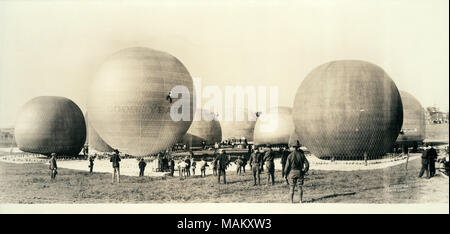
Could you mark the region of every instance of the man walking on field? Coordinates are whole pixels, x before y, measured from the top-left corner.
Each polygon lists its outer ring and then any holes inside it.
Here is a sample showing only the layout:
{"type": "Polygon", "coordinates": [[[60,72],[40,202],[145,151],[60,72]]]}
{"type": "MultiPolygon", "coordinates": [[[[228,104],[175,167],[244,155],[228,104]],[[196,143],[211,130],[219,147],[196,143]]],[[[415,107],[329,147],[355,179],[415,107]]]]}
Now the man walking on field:
{"type": "Polygon", "coordinates": [[[139,177],[145,176],[144,175],[145,168],[147,164],[144,160],[144,158],[141,158],[138,164],[139,170],[140,168],[139,177]]]}
{"type": "Polygon", "coordinates": [[[235,160],[236,168],[237,171],[236,172],[237,175],[241,175],[241,170],[243,163],[242,156],[240,156],[235,160]]]}
{"type": "Polygon", "coordinates": [[[301,204],[303,200],[303,193],[304,175],[308,172],[309,168],[309,163],[300,147],[296,146],[295,148],[291,147],[292,152],[288,156],[285,168],[285,175],[289,182],[290,188],[290,199],[291,203],[293,203],[295,187],[297,183],[299,187],[300,199],[301,204]]]}
{"type": "Polygon", "coordinates": [[[435,166],[436,160],[438,155],[436,151],[433,147],[434,146],[430,145],[430,149],[427,151],[427,155],[429,164],[429,171],[430,177],[434,177],[436,173],[436,169],[435,166]]]}
{"type": "Polygon", "coordinates": [[[221,150],[220,149],[219,154],[216,159],[217,169],[218,182],[220,185],[220,177],[223,176],[224,185],[225,184],[227,184],[226,179],[226,169],[229,163],[227,155],[225,150],[221,150]]]}
{"type": "Polygon", "coordinates": [[[113,168],[112,179],[112,183],[114,183],[116,179],[116,174],[117,176],[117,182],[120,183],[120,164],[119,164],[121,160],[119,155],[119,151],[116,149],[115,149],[113,154],[111,158],[110,157],[110,161],[112,164],[113,168]]]}
{"type": "Polygon", "coordinates": [[[269,146],[269,148],[267,152],[265,154],[263,160],[265,163],[267,171],[267,176],[268,174],[267,180],[267,184],[269,184],[271,182],[272,185],[274,185],[274,179],[275,167],[274,160],[275,154],[269,146]]]}
{"type": "Polygon", "coordinates": [[[257,150],[253,150],[252,154],[251,152],[249,163],[251,167],[253,173],[254,185],[255,187],[257,184],[260,185],[260,175],[261,171],[260,170],[263,159],[262,154],[259,149],[257,150]]]}
{"type": "Polygon", "coordinates": [[[427,144],[426,149],[424,149],[421,157],[421,161],[422,167],[419,173],[418,177],[421,178],[425,172],[428,179],[430,178],[429,162],[429,158],[427,154],[429,150],[429,146],[427,144]]]}
{"type": "Polygon", "coordinates": [[[52,182],[53,181],[56,179],[57,171],[56,153],[51,153],[51,159],[49,161],[49,166],[51,178],[52,182]]]}

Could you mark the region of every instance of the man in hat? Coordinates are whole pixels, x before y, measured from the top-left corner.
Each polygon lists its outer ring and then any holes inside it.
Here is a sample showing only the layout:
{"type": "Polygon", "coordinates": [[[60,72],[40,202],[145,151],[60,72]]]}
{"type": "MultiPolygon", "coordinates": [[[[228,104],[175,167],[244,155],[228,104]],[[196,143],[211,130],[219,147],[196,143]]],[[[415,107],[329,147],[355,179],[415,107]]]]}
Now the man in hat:
{"type": "Polygon", "coordinates": [[[438,155],[436,150],[435,149],[431,143],[429,150],[428,149],[427,155],[429,163],[429,169],[430,177],[432,177],[436,174],[436,170],[435,166],[436,160],[438,155]]]}
{"type": "Polygon", "coordinates": [[[110,161],[112,164],[113,169],[112,178],[112,183],[114,183],[116,179],[116,175],[117,177],[117,182],[120,183],[120,162],[121,160],[119,155],[119,151],[116,149],[115,148],[113,155],[111,156],[110,161]]]}
{"type": "Polygon", "coordinates": [[[423,150],[421,158],[421,164],[422,166],[418,176],[420,179],[426,171],[426,173],[427,178],[430,178],[429,163],[429,158],[427,154],[428,152],[429,146],[427,145],[425,146],[427,147],[423,150]]]}
{"type": "Polygon", "coordinates": [[[242,157],[241,155],[242,163],[242,167],[241,165],[242,169],[242,171],[245,175],[245,168],[247,164],[248,159],[247,158],[246,154],[245,153],[242,157]]]}
{"type": "Polygon", "coordinates": [[[186,172],[187,162],[186,164],[185,160],[180,160],[178,164],[178,168],[180,180],[182,176],[184,178],[185,178],[187,174],[186,172]]]}
{"type": "Polygon", "coordinates": [[[261,149],[254,150],[256,149],[252,149],[252,152],[250,156],[249,164],[252,170],[253,174],[254,182],[254,186],[256,186],[257,184],[256,182],[258,181],[258,185],[260,184],[260,170],[263,158],[262,159],[262,154],[260,150],[261,149]]]}
{"type": "Polygon", "coordinates": [[[264,159],[264,154],[265,156],[264,151],[264,150],[261,146],[258,151],[261,155],[262,160],[260,164],[259,163],[260,167],[260,173],[263,172],[264,172],[264,162],[265,164],[264,159]]]}
{"type": "Polygon", "coordinates": [[[266,168],[268,177],[267,178],[267,183],[269,184],[271,179],[272,186],[273,184],[274,186],[274,178],[275,168],[274,161],[275,153],[273,152],[271,147],[269,146],[268,150],[267,151],[264,156],[263,160],[265,163],[266,168]]]}
{"type": "Polygon", "coordinates": [[[195,160],[193,159],[192,158],[191,168],[193,177],[194,175],[195,177],[195,172],[197,164],[195,160]]]}
{"type": "Polygon", "coordinates": [[[224,150],[219,150],[219,153],[216,159],[217,170],[218,180],[219,185],[220,183],[220,177],[223,175],[224,184],[226,184],[226,169],[228,165],[228,158],[226,155],[226,151],[224,150]]]}
{"type": "Polygon", "coordinates": [[[186,164],[186,176],[190,177],[188,176],[190,176],[191,160],[190,156],[186,156],[185,160],[186,164]]]}
{"type": "Polygon", "coordinates": [[[297,146],[291,148],[292,152],[288,156],[285,168],[285,177],[289,180],[290,190],[290,200],[292,204],[293,202],[294,194],[296,183],[299,187],[300,197],[300,204],[303,200],[303,191],[304,175],[308,172],[309,168],[309,163],[305,156],[303,151],[297,146]]]}
{"type": "Polygon", "coordinates": [[[88,157],[89,163],[90,173],[93,173],[93,169],[95,157],[95,155],[89,155],[88,157]]]}
{"type": "Polygon", "coordinates": [[[286,164],[287,158],[289,154],[289,152],[284,146],[283,149],[281,151],[281,157],[282,173],[282,177],[285,178],[285,173],[284,169],[286,164]]]}
{"type": "Polygon", "coordinates": [[[52,182],[53,181],[56,179],[57,171],[56,153],[51,153],[51,159],[49,161],[49,166],[51,178],[52,182]]]}
{"type": "Polygon", "coordinates": [[[162,155],[163,154],[159,153],[157,155],[157,161],[158,159],[157,163],[158,162],[156,171],[164,171],[162,170],[163,168],[162,164],[163,165],[162,155]]]}
{"type": "Polygon", "coordinates": [[[217,173],[217,161],[219,149],[216,149],[214,153],[212,164],[213,175],[215,175],[216,177],[217,173]]]}
{"type": "Polygon", "coordinates": [[[200,162],[199,164],[201,172],[201,177],[205,177],[206,175],[206,167],[208,167],[208,165],[204,157],[203,157],[200,162]]]}
{"type": "Polygon", "coordinates": [[[146,163],[144,160],[144,158],[141,158],[138,165],[140,170],[139,174],[139,178],[140,177],[144,176],[144,171],[147,164],[146,163]]]}
{"type": "Polygon", "coordinates": [[[237,171],[236,172],[237,175],[241,175],[241,170],[243,163],[242,156],[239,156],[235,161],[237,171]]]}
{"type": "Polygon", "coordinates": [[[166,100],[169,100],[170,103],[172,103],[172,97],[173,99],[172,92],[173,91],[169,91],[168,95],[166,96],[166,100]]]}
{"type": "Polygon", "coordinates": [[[174,174],[175,166],[175,162],[172,157],[171,157],[169,161],[170,176],[171,175],[173,178],[174,174]]]}
{"type": "Polygon", "coordinates": [[[84,144],[83,150],[83,154],[84,156],[88,156],[89,154],[88,147],[87,143],[85,146],[84,144]]]}

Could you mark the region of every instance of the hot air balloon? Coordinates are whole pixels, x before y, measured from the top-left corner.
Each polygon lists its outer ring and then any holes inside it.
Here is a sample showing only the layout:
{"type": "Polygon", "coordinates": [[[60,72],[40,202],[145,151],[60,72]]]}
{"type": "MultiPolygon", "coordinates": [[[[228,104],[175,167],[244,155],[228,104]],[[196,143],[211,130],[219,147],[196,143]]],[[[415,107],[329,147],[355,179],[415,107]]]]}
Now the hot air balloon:
{"type": "Polygon", "coordinates": [[[289,143],[290,133],[294,130],[294,126],[292,118],[292,109],[287,107],[279,107],[275,109],[271,109],[266,113],[262,113],[256,122],[254,130],[254,136],[253,140],[255,145],[278,145],[283,144],[287,145],[289,143]]]}
{"type": "Polygon", "coordinates": [[[86,136],[86,129],[85,120],[82,112],[78,106],[72,101],[64,97],[48,96],[41,96],[32,99],[23,106],[18,116],[15,127],[15,136],[17,144],[20,150],[27,152],[36,153],[47,155],[54,153],[58,155],[77,155],[81,150],[85,142],[86,136]]]}
{"type": "Polygon", "coordinates": [[[419,101],[415,97],[408,93],[404,91],[400,91],[400,95],[402,100],[403,108],[403,123],[401,131],[397,139],[397,143],[404,145],[405,144],[408,146],[417,146],[417,144],[422,142],[425,138],[425,113],[423,108],[419,101]]]}
{"type": "Polygon", "coordinates": [[[256,122],[257,116],[256,118],[256,113],[251,112],[250,114],[255,116],[250,118],[248,117],[249,112],[246,108],[241,110],[243,118],[244,119],[240,119],[236,117],[236,110],[232,109],[226,109],[225,112],[233,113],[232,118],[230,119],[226,118],[225,114],[221,118],[220,122],[222,129],[222,140],[235,139],[239,140],[244,138],[248,141],[253,141],[253,133],[256,122]]]}
{"type": "Polygon", "coordinates": [[[191,124],[194,112],[193,105],[193,81],[188,71],[178,59],[168,53],[141,47],[135,47],[122,50],[110,56],[101,66],[93,81],[88,102],[89,122],[103,140],[112,147],[132,156],[142,156],[154,154],[171,146],[186,133],[191,124]]]}
{"type": "Polygon", "coordinates": [[[399,92],[395,84],[385,71],[376,65],[364,61],[344,60],[326,63],[314,69],[303,81],[297,91],[294,103],[293,114],[295,128],[301,144],[305,146],[316,156],[321,158],[350,159],[362,159],[365,152],[369,159],[380,157],[390,151],[401,129],[403,118],[403,108],[399,92]]]}
{"type": "Polygon", "coordinates": [[[89,124],[89,121],[87,112],[86,112],[85,116],[87,131],[86,143],[89,145],[89,149],[92,149],[101,152],[113,152],[114,150],[111,146],[106,143],[98,134],[96,130],[89,124]]]}
{"type": "Polygon", "coordinates": [[[185,136],[183,137],[182,142],[190,146],[201,146],[203,141],[208,145],[216,143],[220,143],[222,139],[222,132],[220,122],[216,120],[215,115],[206,110],[199,109],[195,111],[208,117],[206,119],[202,117],[199,121],[194,120],[191,125],[185,136]]]}

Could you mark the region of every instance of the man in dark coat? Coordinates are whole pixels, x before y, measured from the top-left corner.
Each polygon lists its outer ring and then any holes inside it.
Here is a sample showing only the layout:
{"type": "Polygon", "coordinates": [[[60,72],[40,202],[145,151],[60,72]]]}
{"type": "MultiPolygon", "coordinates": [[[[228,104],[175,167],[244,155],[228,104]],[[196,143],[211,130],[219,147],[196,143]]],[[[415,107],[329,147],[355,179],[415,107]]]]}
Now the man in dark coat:
{"type": "Polygon", "coordinates": [[[170,175],[173,177],[174,176],[175,162],[172,157],[171,159],[170,157],[169,163],[170,175]]]}
{"type": "Polygon", "coordinates": [[[247,162],[248,160],[246,155],[244,155],[241,157],[242,161],[242,167],[241,165],[243,173],[245,174],[245,168],[247,164],[247,162]]]}
{"type": "Polygon", "coordinates": [[[267,178],[267,183],[269,184],[271,179],[272,186],[273,184],[274,186],[274,179],[275,167],[274,160],[275,154],[270,147],[269,148],[265,154],[263,160],[265,163],[266,168],[268,177],[267,178]]]}
{"type": "Polygon", "coordinates": [[[160,153],[158,153],[157,155],[158,165],[158,169],[157,167],[156,171],[163,171],[163,162],[162,157],[164,156],[160,153]]]}
{"type": "Polygon", "coordinates": [[[290,200],[292,204],[293,202],[294,194],[296,183],[299,187],[300,197],[300,204],[303,200],[303,193],[304,175],[308,172],[309,168],[309,163],[305,156],[303,151],[298,147],[291,147],[292,152],[288,156],[285,168],[285,175],[287,179],[288,177],[290,188],[290,200]]]}
{"type": "Polygon", "coordinates": [[[427,155],[428,151],[428,145],[427,148],[423,150],[421,158],[422,167],[419,173],[418,177],[421,178],[423,175],[426,170],[427,179],[428,178],[430,178],[429,167],[429,159],[427,155]]]}
{"type": "Polygon", "coordinates": [[[404,155],[408,155],[409,151],[407,144],[406,143],[402,145],[402,152],[404,155]]]}
{"type": "Polygon", "coordinates": [[[113,154],[110,159],[110,161],[112,164],[113,169],[112,178],[112,183],[114,183],[117,176],[117,182],[120,183],[120,162],[121,160],[119,155],[119,151],[116,149],[115,149],[113,154]]]}
{"type": "Polygon", "coordinates": [[[433,146],[431,146],[427,153],[428,160],[429,162],[429,169],[430,177],[433,177],[436,173],[435,163],[438,155],[437,156],[437,151],[435,150],[433,146]]]}
{"type": "Polygon", "coordinates": [[[85,145],[83,148],[83,155],[85,156],[89,155],[88,146],[89,145],[85,145]]]}
{"type": "Polygon", "coordinates": [[[213,175],[217,175],[217,161],[219,149],[216,149],[214,153],[214,158],[212,162],[212,165],[213,175]]]}
{"type": "Polygon", "coordinates": [[[236,172],[237,175],[241,175],[241,170],[243,163],[242,156],[240,156],[235,160],[236,168],[237,171],[236,172]]]}
{"type": "Polygon", "coordinates": [[[217,170],[218,178],[218,182],[220,185],[220,177],[223,175],[224,184],[226,184],[226,169],[228,165],[228,158],[226,154],[225,150],[220,150],[218,155],[216,159],[217,170]]]}
{"type": "Polygon", "coordinates": [[[94,172],[93,171],[93,169],[95,157],[94,155],[89,155],[88,157],[89,163],[90,173],[94,172]]]}
{"type": "Polygon", "coordinates": [[[206,149],[206,142],[205,141],[201,141],[202,148],[203,150],[206,149]]]}
{"type": "Polygon", "coordinates": [[[282,172],[282,177],[285,178],[285,172],[284,170],[286,163],[288,155],[289,155],[288,150],[287,150],[283,148],[283,150],[281,152],[281,156],[282,172]]]}
{"type": "Polygon", "coordinates": [[[51,155],[51,159],[49,161],[49,166],[51,178],[52,182],[53,181],[56,179],[57,171],[56,153],[52,153],[51,155]]]}
{"type": "Polygon", "coordinates": [[[139,174],[139,178],[140,177],[144,176],[144,171],[147,164],[146,163],[143,158],[141,158],[138,165],[140,170],[139,174]]]}
{"type": "Polygon", "coordinates": [[[206,175],[206,167],[208,167],[208,163],[206,162],[205,158],[202,158],[201,162],[200,163],[201,177],[205,177],[206,175]]]}
{"type": "Polygon", "coordinates": [[[185,161],[187,165],[186,166],[186,175],[189,176],[190,176],[191,160],[193,158],[191,158],[193,154],[193,153],[190,149],[189,154],[190,155],[186,157],[185,161]]]}
{"type": "Polygon", "coordinates": [[[256,182],[258,181],[258,185],[260,184],[260,175],[261,171],[260,170],[263,159],[262,154],[260,151],[261,150],[253,150],[253,151],[250,156],[249,163],[252,169],[254,181],[254,186],[256,186],[257,184],[256,182]]]}

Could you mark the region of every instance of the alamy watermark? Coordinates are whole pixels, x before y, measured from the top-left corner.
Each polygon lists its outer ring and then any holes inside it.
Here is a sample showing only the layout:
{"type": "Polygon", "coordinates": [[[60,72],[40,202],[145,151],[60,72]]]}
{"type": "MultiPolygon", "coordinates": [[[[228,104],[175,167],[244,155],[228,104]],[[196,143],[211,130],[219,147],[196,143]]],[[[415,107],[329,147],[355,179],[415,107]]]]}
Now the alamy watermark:
{"type": "Polygon", "coordinates": [[[272,129],[278,122],[278,98],[279,92],[277,86],[233,86],[229,85],[222,87],[212,85],[208,86],[203,86],[200,78],[193,78],[193,89],[180,85],[172,87],[167,95],[160,97],[168,103],[163,104],[157,99],[146,104],[128,105],[120,105],[104,106],[114,112],[132,113],[136,114],[141,113],[150,113],[158,115],[165,115],[169,114],[171,121],[239,121],[255,121],[259,118],[261,122],[270,122],[272,129]]]}
{"type": "Polygon", "coordinates": [[[170,109],[170,116],[173,121],[190,121],[192,112],[190,103],[191,99],[191,95],[193,95],[193,103],[192,107],[196,110],[192,121],[210,121],[214,120],[223,121],[256,121],[260,113],[268,113],[272,114],[271,122],[278,112],[278,86],[225,86],[223,89],[218,86],[202,86],[202,82],[200,78],[193,78],[193,86],[194,94],[190,93],[189,88],[182,86],[177,86],[173,87],[169,95],[174,99],[170,109]]]}

